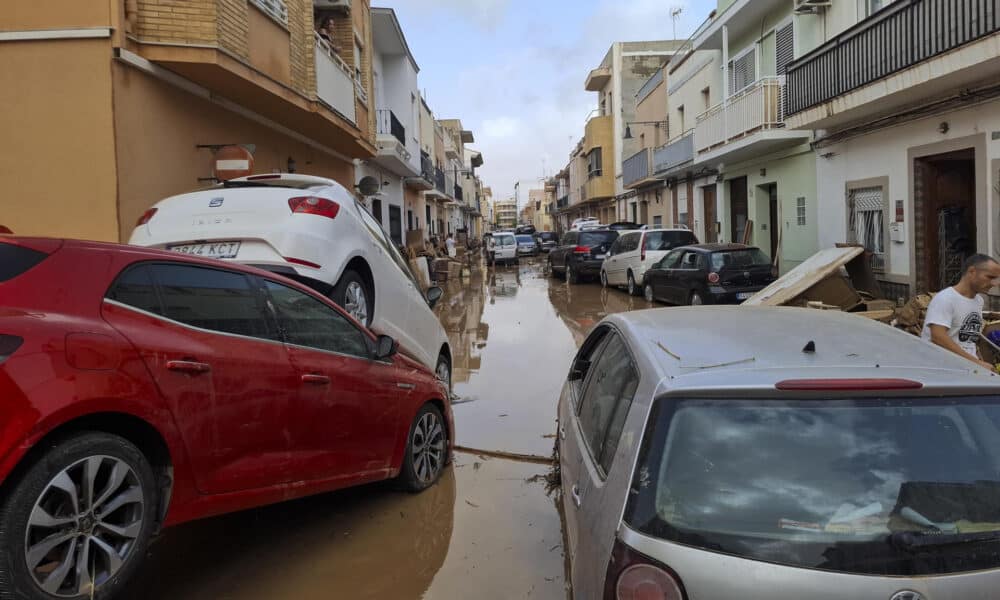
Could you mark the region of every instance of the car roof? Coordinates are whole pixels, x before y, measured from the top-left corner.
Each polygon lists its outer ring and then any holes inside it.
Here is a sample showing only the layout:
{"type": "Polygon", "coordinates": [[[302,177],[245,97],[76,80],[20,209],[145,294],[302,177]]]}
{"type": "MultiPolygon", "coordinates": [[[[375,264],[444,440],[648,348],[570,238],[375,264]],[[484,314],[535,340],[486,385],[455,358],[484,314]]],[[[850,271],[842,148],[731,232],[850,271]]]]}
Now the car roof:
{"type": "Polygon", "coordinates": [[[681,248],[707,253],[723,251],[743,250],[756,248],[757,247],[736,243],[706,243],[702,244],[695,244],[684,246],[681,248]]]}
{"type": "Polygon", "coordinates": [[[775,383],[786,379],[833,378],[899,378],[919,381],[928,389],[1000,393],[1000,377],[986,372],[973,363],[889,325],[849,313],[790,307],[703,306],[699,307],[674,307],[635,311],[613,315],[605,319],[624,333],[634,351],[641,353],[656,367],[668,391],[723,391],[757,389],[773,395],[775,383]],[[810,341],[815,345],[815,352],[804,351],[810,341]]]}

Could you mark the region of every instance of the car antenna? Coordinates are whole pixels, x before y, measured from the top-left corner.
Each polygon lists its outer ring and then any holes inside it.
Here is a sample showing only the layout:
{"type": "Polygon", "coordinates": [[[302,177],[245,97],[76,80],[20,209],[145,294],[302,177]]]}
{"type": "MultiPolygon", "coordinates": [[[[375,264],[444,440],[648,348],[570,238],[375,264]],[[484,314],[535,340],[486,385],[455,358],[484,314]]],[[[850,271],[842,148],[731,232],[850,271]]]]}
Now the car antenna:
{"type": "Polygon", "coordinates": [[[805,353],[814,354],[816,351],[816,346],[814,341],[810,340],[804,347],[802,351],[805,353]]]}

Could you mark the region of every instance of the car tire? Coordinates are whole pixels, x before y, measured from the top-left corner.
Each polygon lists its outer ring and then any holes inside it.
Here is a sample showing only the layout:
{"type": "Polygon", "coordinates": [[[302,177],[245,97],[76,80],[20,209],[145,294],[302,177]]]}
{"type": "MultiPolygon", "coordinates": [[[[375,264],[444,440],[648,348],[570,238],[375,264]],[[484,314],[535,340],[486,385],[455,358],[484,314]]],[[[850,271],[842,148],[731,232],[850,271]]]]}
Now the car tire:
{"type": "Polygon", "coordinates": [[[358,321],[367,327],[371,326],[374,316],[374,295],[360,274],[353,270],[347,270],[341,277],[331,293],[331,299],[358,321]]]}
{"type": "Polygon", "coordinates": [[[689,305],[694,306],[700,306],[705,304],[703,299],[701,295],[696,291],[692,291],[692,292],[689,298],[689,305]]]}
{"type": "Polygon", "coordinates": [[[652,303],[655,301],[655,298],[652,285],[648,283],[644,287],[644,297],[647,302],[652,303]]]}
{"type": "Polygon", "coordinates": [[[45,449],[16,480],[9,480],[0,511],[0,600],[39,600],[101,598],[116,597],[134,574],[144,557],[156,525],[159,495],[153,469],[140,450],[124,438],[101,432],[84,432],[65,439],[45,449]],[[98,487],[96,500],[91,496],[89,501],[81,494],[74,499],[65,488],[85,490],[84,480],[98,487]],[[87,559],[88,568],[77,574],[80,559],[87,559]],[[102,515],[100,509],[116,504],[115,508],[102,515]],[[52,545],[56,536],[64,541],[52,545]],[[62,581],[53,580],[61,571],[62,581]]]}
{"type": "Polygon", "coordinates": [[[640,289],[635,281],[633,273],[629,270],[627,277],[627,291],[630,296],[636,296],[640,294],[640,289]]]}
{"type": "Polygon", "coordinates": [[[435,370],[435,374],[439,380],[445,383],[447,389],[450,397],[452,390],[452,376],[450,363],[446,355],[442,352],[438,358],[435,370]]]}
{"type": "Polygon", "coordinates": [[[606,271],[602,269],[600,273],[600,281],[603,288],[607,288],[608,287],[608,283],[606,271]]]}
{"type": "Polygon", "coordinates": [[[399,478],[399,482],[405,490],[414,493],[422,491],[435,483],[443,471],[448,458],[448,443],[447,430],[444,419],[439,409],[429,402],[421,407],[410,426],[399,478]]]}
{"type": "Polygon", "coordinates": [[[567,263],[566,268],[565,277],[567,282],[572,285],[580,284],[579,275],[570,263],[567,263]]]}

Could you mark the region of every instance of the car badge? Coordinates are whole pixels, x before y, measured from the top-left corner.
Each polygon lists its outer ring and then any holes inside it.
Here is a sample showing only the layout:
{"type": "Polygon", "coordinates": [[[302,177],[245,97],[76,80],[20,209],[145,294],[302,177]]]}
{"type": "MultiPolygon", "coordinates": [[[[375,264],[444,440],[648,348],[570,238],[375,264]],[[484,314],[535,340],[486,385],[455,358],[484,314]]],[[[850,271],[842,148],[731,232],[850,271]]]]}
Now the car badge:
{"type": "Polygon", "coordinates": [[[743,274],[744,277],[749,279],[751,277],[751,273],[749,271],[745,271],[743,274]]]}
{"type": "Polygon", "coordinates": [[[926,600],[924,596],[918,592],[907,590],[896,592],[889,600],[926,600]]]}
{"type": "Polygon", "coordinates": [[[214,208],[222,206],[224,199],[225,198],[219,197],[215,198],[212,198],[209,203],[209,208],[214,208]]]}

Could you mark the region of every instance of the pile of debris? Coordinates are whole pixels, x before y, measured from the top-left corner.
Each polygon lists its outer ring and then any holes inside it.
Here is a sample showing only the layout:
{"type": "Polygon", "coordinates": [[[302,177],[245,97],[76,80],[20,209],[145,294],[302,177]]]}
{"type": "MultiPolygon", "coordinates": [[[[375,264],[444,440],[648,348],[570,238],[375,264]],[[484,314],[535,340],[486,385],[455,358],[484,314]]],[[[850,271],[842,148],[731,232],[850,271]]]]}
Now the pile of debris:
{"type": "Polygon", "coordinates": [[[896,327],[917,336],[921,335],[926,315],[927,309],[934,295],[935,294],[922,294],[913,298],[905,305],[897,310],[892,324],[896,327]]]}
{"type": "Polygon", "coordinates": [[[431,286],[432,281],[439,284],[451,280],[455,280],[471,269],[471,258],[472,254],[467,247],[467,236],[463,233],[458,233],[454,256],[449,256],[446,244],[436,236],[425,241],[423,229],[407,232],[407,243],[405,249],[405,255],[413,271],[424,290],[431,286]]]}

